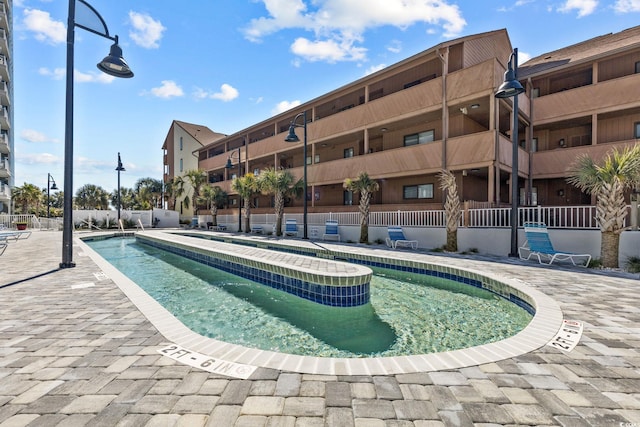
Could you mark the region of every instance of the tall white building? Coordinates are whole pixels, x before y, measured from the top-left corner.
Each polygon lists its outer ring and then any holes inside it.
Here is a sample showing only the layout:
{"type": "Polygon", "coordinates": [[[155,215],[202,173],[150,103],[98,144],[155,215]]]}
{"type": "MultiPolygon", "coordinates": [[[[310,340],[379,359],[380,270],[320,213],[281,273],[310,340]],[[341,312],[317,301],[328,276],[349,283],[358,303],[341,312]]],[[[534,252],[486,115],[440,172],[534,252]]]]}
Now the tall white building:
{"type": "Polygon", "coordinates": [[[13,51],[12,34],[12,0],[0,0],[0,213],[11,213],[11,189],[14,185],[15,174],[13,157],[14,149],[12,100],[13,96],[12,55],[13,51]]]}

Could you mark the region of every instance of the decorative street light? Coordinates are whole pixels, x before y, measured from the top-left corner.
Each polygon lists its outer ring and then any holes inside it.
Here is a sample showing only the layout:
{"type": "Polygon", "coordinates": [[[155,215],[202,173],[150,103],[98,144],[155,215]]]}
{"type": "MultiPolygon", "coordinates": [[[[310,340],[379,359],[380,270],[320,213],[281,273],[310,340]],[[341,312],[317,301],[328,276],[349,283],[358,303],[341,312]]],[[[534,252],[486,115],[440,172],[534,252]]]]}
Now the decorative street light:
{"type": "MultiPolygon", "coordinates": [[[[229,170],[233,167],[232,160],[233,154],[237,154],[238,163],[238,167],[237,178],[239,179],[241,175],[241,150],[239,147],[236,151],[232,152],[228,157],[227,162],[225,168],[229,170]]],[[[238,194],[238,232],[242,232],[242,199],[240,194],[238,194]]]]}
{"type": "Polygon", "coordinates": [[[121,160],[120,154],[118,151],[118,161],[117,166],[115,170],[117,171],[117,213],[118,227],[120,223],[121,200],[121,190],[120,177],[120,173],[126,171],[126,170],[123,166],[121,160]]]}
{"type": "Polygon", "coordinates": [[[526,91],[517,78],[518,49],[516,47],[510,56],[508,64],[508,68],[504,75],[503,83],[499,87],[495,94],[495,98],[508,98],[513,97],[513,118],[512,141],[512,163],[511,186],[511,210],[510,214],[511,230],[511,249],[509,255],[511,257],[518,257],[517,231],[518,225],[518,200],[519,196],[518,187],[518,114],[519,110],[518,105],[518,95],[526,91]]]}
{"type": "Polygon", "coordinates": [[[295,127],[303,127],[304,134],[303,157],[303,184],[304,188],[303,215],[303,239],[308,239],[307,229],[308,231],[307,214],[307,120],[306,111],[305,111],[295,116],[290,126],[288,136],[285,138],[285,142],[298,142],[300,141],[295,132],[295,127]],[[295,124],[299,117],[303,117],[303,125],[295,124]]]}
{"type": "Polygon", "coordinates": [[[50,218],[50,190],[58,190],[58,188],[53,177],[52,177],[50,173],[48,173],[47,186],[47,218],[50,218]]]}
{"type": "Polygon", "coordinates": [[[72,261],[73,203],[73,101],[74,52],[75,30],[76,26],[97,35],[114,41],[109,54],[96,66],[102,71],[115,77],[126,78],[133,78],[133,73],[122,56],[122,51],[118,44],[118,36],[110,36],[106,23],[98,12],[84,0],[69,0],[67,31],[66,94],[65,137],[65,150],[64,173],[63,236],[62,261],[59,268],[73,268],[76,264],[72,261]],[[87,12],[98,19],[94,23],[98,28],[93,28],[76,22],[76,4],[85,7],[87,12]]]}

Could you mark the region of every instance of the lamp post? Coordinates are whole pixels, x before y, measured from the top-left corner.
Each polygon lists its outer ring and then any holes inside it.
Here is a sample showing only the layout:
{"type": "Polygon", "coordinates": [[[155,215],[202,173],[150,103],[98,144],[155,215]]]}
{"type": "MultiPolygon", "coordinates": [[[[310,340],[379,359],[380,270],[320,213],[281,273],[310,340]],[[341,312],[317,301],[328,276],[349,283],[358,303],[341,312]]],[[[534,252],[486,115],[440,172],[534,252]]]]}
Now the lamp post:
{"type": "Polygon", "coordinates": [[[508,64],[508,68],[504,75],[503,83],[499,87],[494,96],[499,99],[513,97],[513,118],[512,141],[512,164],[511,187],[511,210],[510,214],[511,230],[511,247],[509,257],[518,257],[517,231],[518,225],[518,197],[519,199],[518,189],[518,96],[526,90],[524,88],[517,79],[517,57],[518,51],[516,47],[510,56],[508,64]]]}
{"type": "Polygon", "coordinates": [[[126,171],[126,170],[123,166],[121,160],[120,154],[118,151],[118,161],[117,166],[115,170],[117,171],[117,213],[118,227],[120,222],[121,200],[121,190],[120,177],[120,173],[126,171]]]}
{"type": "Polygon", "coordinates": [[[73,220],[72,216],[73,204],[73,101],[74,89],[73,85],[74,67],[74,52],[75,30],[76,26],[97,35],[114,41],[109,54],[97,66],[101,71],[113,76],[123,78],[133,78],[133,73],[126,62],[122,57],[122,51],[118,44],[118,36],[111,37],[105,22],[99,13],[89,4],[84,0],[69,0],[67,31],[66,93],[65,132],[64,188],[63,219],[63,240],[61,268],[71,268],[76,266],[72,259],[72,242],[73,220]],[[76,5],[85,7],[87,12],[97,18],[93,25],[98,24],[97,29],[76,22],[76,5]]]}
{"type": "Polygon", "coordinates": [[[48,173],[47,184],[47,218],[50,218],[50,190],[58,190],[58,188],[53,177],[52,177],[50,173],[48,173]]]}
{"type": "MultiPolygon", "coordinates": [[[[237,178],[240,178],[241,174],[241,150],[239,147],[236,151],[232,152],[229,156],[227,160],[227,165],[226,163],[225,168],[230,170],[233,166],[232,161],[231,161],[234,154],[237,154],[238,162],[238,169],[237,178]]],[[[238,232],[242,232],[242,199],[239,193],[238,198],[238,232]]]]}
{"type": "Polygon", "coordinates": [[[290,126],[288,135],[285,139],[285,142],[298,142],[300,141],[295,132],[295,127],[303,127],[304,134],[303,157],[303,184],[304,188],[303,215],[303,239],[308,239],[308,235],[307,230],[308,230],[307,213],[307,120],[306,111],[305,111],[295,116],[290,126]],[[303,125],[295,124],[299,117],[303,117],[303,125]]]}

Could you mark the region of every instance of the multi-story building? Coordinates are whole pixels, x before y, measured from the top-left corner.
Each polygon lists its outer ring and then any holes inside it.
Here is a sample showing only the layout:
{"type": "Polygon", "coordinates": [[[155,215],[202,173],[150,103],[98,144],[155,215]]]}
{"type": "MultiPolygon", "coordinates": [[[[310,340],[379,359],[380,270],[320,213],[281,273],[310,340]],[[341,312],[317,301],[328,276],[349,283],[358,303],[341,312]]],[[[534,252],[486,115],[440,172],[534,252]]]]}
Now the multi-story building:
{"type": "MultiPolygon", "coordinates": [[[[174,119],[166,137],[162,148],[164,152],[164,169],[163,182],[166,184],[175,181],[175,178],[183,176],[185,172],[199,168],[198,161],[198,152],[202,147],[211,143],[224,137],[225,135],[213,132],[208,127],[175,120],[174,119]]],[[[177,200],[172,197],[164,197],[168,203],[168,209],[176,210],[186,217],[192,216],[193,212],[193,208],[191,205],[185,206],[183,199],[177,200]]],[[[185,195],[188,197],[190,188],[187,181],[184,189],[185,195]]]]}
{"type": "MultiPolygon", "coordinates": [[[[513,51],[507,32],[503,29],[447,41],[400,62],[252,126],[198,147],[198,167],[207,171],[210,183],[217,185],[233,196],[231,181],[237,170],[224,167],[235,151],[241,154],[241,173],[252,172],[256,174],[267,167],[288,168],[296,177],[302,177],[304,161],[307,165],[309,212],[355,211],[359,196],[343,189],[343,181],[365,171],[381,185],[372,200],[372,211],[441,209],[444,195],[439,186],[438,174],[444,168],[456,174],[460,197],[471,205],[492,206],[509,205],[511,196],[513,98],[499,99],[494,97],[513,51]],[[301,112],[306,114],[307,158],[303,160],[303,145],[284,142],[291,123],[301,112]]],[[[521,65],[517,76],[527,91],[518,97],[518,184],[521,205],[590,204],[593,200],[565,182],[567,166],[583,152],[599,158],[612,148],[635,144],[640,134],[640,26],[622,32],[602,36],[537,57],[521,65]]],[[[253,201],[253,213],[271,212],[270,196],[256,195],[253,201]]],[[[304,204],[302,199],[288,201],[287,212],[299,212],[304,204]]],[[[302,128],[297,126],[298,137],[303,141],[302,128]]]]}
{"type": "Polygon", "coordinates": [[[14,185],[14,162],[12,156],[14,152],[13,123],[13,114],[11,106],[13,95],[12,70],[12,0],[0,0],[0,213],[11,213],[11,189],[14,185]]]}

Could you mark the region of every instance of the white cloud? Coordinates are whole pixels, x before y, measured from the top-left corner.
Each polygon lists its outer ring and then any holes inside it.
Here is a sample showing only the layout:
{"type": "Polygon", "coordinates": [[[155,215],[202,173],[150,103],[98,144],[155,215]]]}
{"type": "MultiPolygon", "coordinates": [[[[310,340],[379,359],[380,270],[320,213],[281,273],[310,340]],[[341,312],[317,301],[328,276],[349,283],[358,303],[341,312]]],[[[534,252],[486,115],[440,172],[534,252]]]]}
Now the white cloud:
{"type": "Polygon", "coordinates": [[[223,84],[220,89],[222,90],[217,93],[212,94],[210,98],[221,100],[225,102],[231,101],[239,96],[238,90],[227,84],[223,84]]]}
{"type": "Polygon", "coordinates": [[[53,70],[51,70],[45,67],[41,67],[38,71],[39,74],[45,76],[53,78],[55,80],[60,80],[64,78],[66,74],[66,69],[62,68],[57,68],[53,70]]]}
{"type": "Polygon", "coordinates": [[[168,80],[163,80],[161,87],[151,88],[151,94],[156,97],[169,99],[175,97],[181,97],[185,95],[181,87],[177,85],[174,81],[168,80]]]}
{"type": "Polygon", "coordinates": [[[56,164],[60,163],[62,159],[52,154],[46,153],[35,153],[37,154],[29,153],[17,153],[16,158],[17,161],[22,164],[33,165],[41,165],[39,164],[47,165],[56,164]]]}
{"type": "Polygon", "coordinates": [[[297,106],[301,105],[301,101],[300,100],[296,100],[292,101],[280,101],[272,111],[272,114],[276,115],[289,110],[297,106]]]}
{"type": "Polygon", "coordinates": [[[598,0],[566,0],[564,4],[558,9],[558,11],[566,13],[576,10],[578,11],[578,17],[583,17],[589,15],[594,12],[594,11],[598,5],[598,0]]]}
{"type": "Polygon", "coordinates": [[[74,70],[74,81],[80,83],[88,83],[95,82],[104,84],[108,84],[114,81],[116,77],[100,72],[95,72],[83,73],[77,70],[74,70]]]}
{"type": "Polygon", "coordinates": [[[384,64],[381,64],[373,66],[370,67],[366,70],[364,75],[366,76],[374,73],[385,68],[388,65],[384,64]]]}
{"type": "Polygon", "coordinates": [[[132,40],[141,47],[148,48],[159,48],[159,42],[166,28],[162,25],[160,21],[154,20],[151,16],[144,14],[131,11],[129,13],[129,19],[133,29],[129,34],[132,40]]]}
{"type": "Polygon", "coordinates": [[[640,12],[640,0],[618,0],[615,2],[614,9],[615,11],[621,13],[640,12]]]}
{"type": "Polygon", "coordinates": [[[225,102],[231,101],[235,99],[239,96],[239,91],[230,85],[225,83],[220,86],[220,92],[212,93],[200,88],[196,88],[193,94],[194,97],[198,99],[206,99],[208,98],[221,100],[225,102]]]}
{"type": "Polygon", "coordinates": [[[399,53],[402,49],[402,42],[398,40],[392,40],[387,46],[387,50],[393,53],[399,53]]]}
{"type": "Polygon", "coordinates": [[[35,9],[26,9],[23,11],[24,17],[23,23],[27,30],[35,33],[35,37],[37,40],[51,44],[58,44],[66,42],[66,27],[62,22],[52,20],[50,14],[47,12],[35,9]]]}
{"type": "Polygon", "coordinates": [[[252,41],[260,41],[263,37],[284,29],[301,28],[314,34],[314,41],[307,38],[299,38],[290,46],[293,52],[311,61],[325,60],[330,62],[363,59],[366,54],[366,49],[358,45],[363,42],[363,34],[369,29],[385,26],[394,26],[400,28],[406,28],[418,22],[442,27],[443,36],[450,37],[460,34],[466,24],[457,5],[447,3],[447,0],[349,0],[317,0],[310,2],[302,0],[261,0],[264,4],[269,16],[253,19],[244,30],[245,37],[252,41]]]}
{"type": "Polygon", "coordinates": [[[305,58],[309,61],[325,61],[331,63],[339,61],[352,60],[357,61],[366,59],[366,48],[358,47],[353,46],[353,41],[326,40],[322,41],[311,41],[305,38],[297,38],[291,46],[291,51],[297,55],[305,58]]]}
{"type": "Polygon", "coordinates": [[[20,138],[24,139],[25,141],[33,143],[55,143],[60,142],[56,139],[50,138],[43,133],[32,129],[25,129],[20,132],[20,138]]]}

